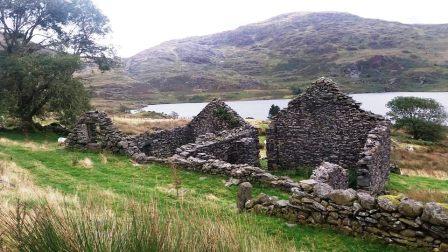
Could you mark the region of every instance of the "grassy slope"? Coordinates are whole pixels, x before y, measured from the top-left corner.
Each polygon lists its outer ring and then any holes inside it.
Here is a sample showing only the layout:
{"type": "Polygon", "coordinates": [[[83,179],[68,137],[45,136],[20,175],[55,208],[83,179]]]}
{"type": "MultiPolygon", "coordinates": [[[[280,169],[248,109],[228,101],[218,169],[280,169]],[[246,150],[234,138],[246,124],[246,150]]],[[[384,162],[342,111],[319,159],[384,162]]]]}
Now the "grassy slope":
{"type": "MultiPolygon", "coordinates": [[[[250,214],[236,214],[234,208],[236,191],[236,187],[226,188],[223,184],[224,177],[200,174],[186,171],[177,171],[181,181],[181,188],[187,191],[185,197],[179,198],[172,192],[173,174],[171,169],[165,166],[152,164],[147,166],[135,167],[126,157],[107,155],[107,164],[101,163],[103,159],[100,154],[79,152],[72,152],[59,148],[54,143],[57,137],[53,135],[31,135],[26,142],[21,134],[1,132],[0,138],[7,141],[0,141],[0,159],[11,159],[24,168],[30,171],[38,185],[52,187],[68,194],[77,194],[81,199],[93,190],[97,191],[102,190],[111,192],[121,197],[132,198],[144,202],[152,197],[158,199],[162,208],[173,208],[181,201],[194,203],[200,201],[204,203],[204,211],[207,212],[207,204],[211,208],[218,209],[218,213],[233,219],[246,219],[248,230],[258,230],[269,235],[275,236],[286,241],[293,241],[300,250],[352,251],[377,251],[381,250],[394,251],[405,251],[399,247],[387,245],[368,239],[364,239],[347,236],[327,228],[306,226],[287,227],[283,220],[266,216],[250,214]],[[91,169],[73,165],[73,160],[79,160],[90,157],[94,165],[91,169]]],[[[254,191],[255,195],[261,192],[282,197],[287,195],[276,190],[255,185],[254,191]]]]}

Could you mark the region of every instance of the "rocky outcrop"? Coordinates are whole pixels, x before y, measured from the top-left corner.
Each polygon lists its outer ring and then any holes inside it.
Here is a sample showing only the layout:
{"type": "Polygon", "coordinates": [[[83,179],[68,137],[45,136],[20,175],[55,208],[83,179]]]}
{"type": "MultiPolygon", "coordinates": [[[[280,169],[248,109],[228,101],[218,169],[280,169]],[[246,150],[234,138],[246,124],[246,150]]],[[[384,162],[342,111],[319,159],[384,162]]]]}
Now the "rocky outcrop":
{"type": "Polygon", "coordinates": [[[389,122],[381,116],[370,113],[362,110],[359,103],[355,102],[352,98],[341,92],[335,83],[331,79],[322,78],[317,81],[301,95],[289,102],[288,107],[280,111],[278,115],[272,120],[267,136],[267,149],[268,165],[270,169],[295,169],[306,166],[317,166],[324,161],[333,163],[341,166],[349,172],[356,175],[357,188],[376,193],[381,192],[388,177],[390,152],[390,130],[389,122]]]}

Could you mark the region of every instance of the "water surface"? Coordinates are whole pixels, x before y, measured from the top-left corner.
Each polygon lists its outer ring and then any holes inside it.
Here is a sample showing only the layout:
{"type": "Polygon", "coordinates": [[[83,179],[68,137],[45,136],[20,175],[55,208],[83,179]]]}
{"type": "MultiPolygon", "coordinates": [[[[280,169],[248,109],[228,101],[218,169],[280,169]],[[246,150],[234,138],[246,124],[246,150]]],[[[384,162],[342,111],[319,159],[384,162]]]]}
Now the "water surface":
{"type": "MultiPolygon", "coordinates": [[[[400,96],[413,96],[425,98],[432,98],[439,102],[448,110],[448,92],[390,92],[388,93],[370,93],[350,94],[355,100],[362,103],[361,107],[366,110],[370,111],[377,114],[384,115],[387,113],[386,103],[395,97],[400,96]]],[[[225,102],[236,111],[240,115],[244,118],[250,117],[256,119],[267,119],[269,109],[273,103],[281,108],[285,108],[290,100],[288,99],[273,99],[271,100],[232,101],[225,102]]],[[[206,105],[208,103],[178,103],[176,104],[168,104],[148,105],[141,110],[146,111],[154,111],[168,114],[175,112],[182,118],[191,118],[198,114],[206,105]]]]}

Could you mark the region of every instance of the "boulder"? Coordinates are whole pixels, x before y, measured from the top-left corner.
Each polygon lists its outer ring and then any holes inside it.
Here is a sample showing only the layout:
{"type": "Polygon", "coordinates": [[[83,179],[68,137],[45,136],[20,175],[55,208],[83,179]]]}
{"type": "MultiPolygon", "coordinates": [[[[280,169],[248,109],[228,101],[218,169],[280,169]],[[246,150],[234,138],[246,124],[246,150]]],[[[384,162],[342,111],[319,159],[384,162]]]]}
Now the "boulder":
{"type": "Polygon", "coordinates": [[[352,189],[347,189],[345,190],[339,189],[332,191],[328,196],[333,202],[339,205],[344,205],[348,206],[352,205],[354,200],[356,199],[357,195],[356,191],[352,189]]]}
{"type": "Polygon", "coordinates": [[[377,201],[380,208],[386,211],[390,212],[397,211],[400,202],[397,197],[398,196],[388,195],[381,195],[383,196],[379,196],[377,201]]]}
{"type": "Polygon", "coordinates": [[[225,186],[227,187],[231,187],[231,186],[240,184],[240,180],[238,179],[233,178],[229,178],[226,182],[225,180],[225,186]]]}
{"type": "Polygon", "coordinates": [[[416,217],[421,215],[423,211],[423,203],[410,199],[403,199],[400,203],[398,207],[399,212],[408,217],[416,217]]]}
{"type": "Polygon", "coordinates": [[[309,179],[307,180],[303,180],[299,182],[300,187],[304,190],[308,192],[312,191],[315,184],[317,184],[317,181],[313,179],[309,179]]]}
{"type": "Polygon", "coordinates": [[[348,189],[348,174],[346,170],[339,165],[327,162],[323,162],[321,165],[314,170],[310,178],[320,182],[328,184],[335,189],[348,189]]]}
{"type": "Polygon", "coordinates": [[[333,189],[330,185],[323,183],[316,183],[313,188],[314,192],[318,197],[323,198],[323,199],[328,197],[328,196],[331,192],[333,189]]]}
{"type": "Polygon", "coordinates": [[[359,192],[358,195],[358,200],[360,204],[364,209],[368,209],[369,210],[374,208],[376,200],[375,199],[373,196],[367,193],[363,192],[359,192]]]}
{"type": "Polygon", "coordinates": [[[430,202],[425,205],[421,219],[424,221],[428,222],[435,225],[446,226],[448,227],[448,207],[440,205],[440,204],[434,202],[430,202]]]}

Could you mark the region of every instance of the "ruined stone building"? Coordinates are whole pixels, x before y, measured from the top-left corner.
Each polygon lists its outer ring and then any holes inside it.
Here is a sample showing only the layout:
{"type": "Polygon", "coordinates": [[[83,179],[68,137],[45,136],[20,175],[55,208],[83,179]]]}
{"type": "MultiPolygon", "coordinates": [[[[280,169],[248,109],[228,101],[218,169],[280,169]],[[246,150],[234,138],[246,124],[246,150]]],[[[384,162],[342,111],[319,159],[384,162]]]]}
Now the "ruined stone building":
{"type": "Polygon", "coordinates": [[[256,129],[248,123],[222,101],[215,99],[206,106],[188,125],[170,130],[165,130],[144,133],[137,136],[126,136],[117,129],[105,113],[96,111],[86,113],[78,121],[72,133],[68,136],[67,143],[68,147],[83,149],[102,149],[125,154],[140,162],[154,160],[154,158],[165,159],[177,154],[185,156],[192,156],[199,155],[203,157],[216,158],[234,164],[242,164],[259,165],[259,156],[258,133],[256,129]]]}
{"type": "Polygon", "coordinates": [[[381,116],[362,110],[360,104],[340,91],[335,83],[328,79],[322,78],[317,81],[301,95],[289,102],[288,106],[279,113],[272,121],[267,136],[267,146],[268,168],[273,169],[295,169],[308,166],[313,167],[319,165],[324,161],[337,164],[348,170],[349,176],[356,178],[356,187],[376,193],[382,190],[387,180],[389,169],[390,147],[390,123],[381,116]]]}

